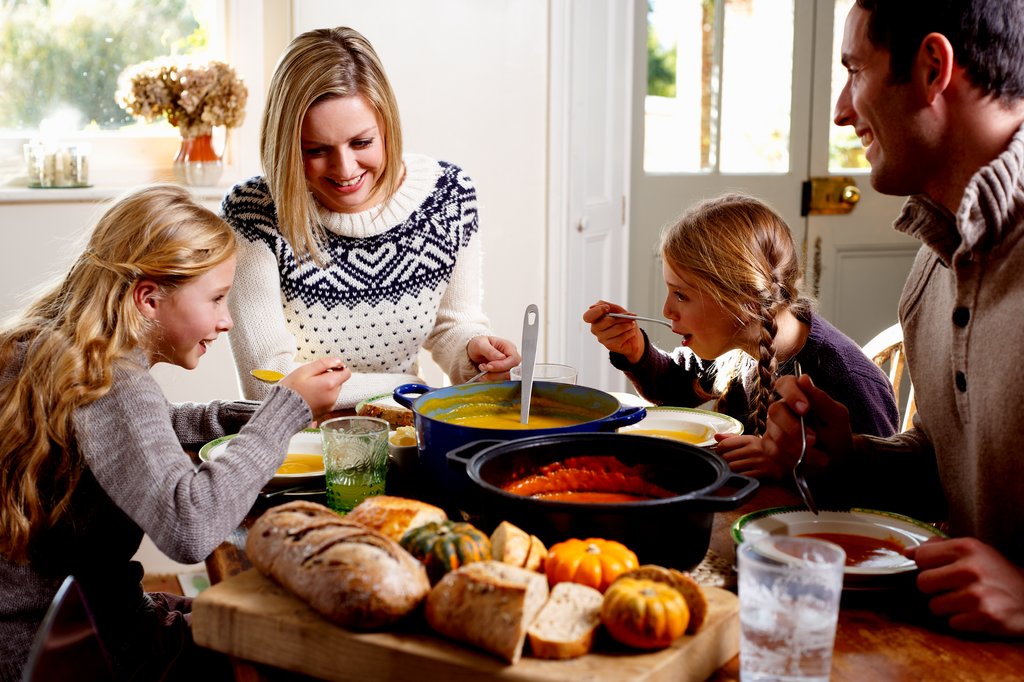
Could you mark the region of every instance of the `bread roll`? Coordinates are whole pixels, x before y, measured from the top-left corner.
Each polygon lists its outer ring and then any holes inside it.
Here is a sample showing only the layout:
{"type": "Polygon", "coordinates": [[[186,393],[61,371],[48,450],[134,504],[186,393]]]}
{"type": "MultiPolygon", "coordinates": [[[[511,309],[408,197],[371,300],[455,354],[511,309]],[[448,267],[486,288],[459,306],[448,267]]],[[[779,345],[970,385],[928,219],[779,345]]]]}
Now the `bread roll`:
{"type": "Polygon", "coordinates": [[[528,635],[533,654],[539,658],[556,659],[575,658],[589,653],[592,648],[595,633],[601,622],[602,593],[592,587],[570,582],[561,582],[552,588],[549,598],[528,630],[528,635]]]}
{"type": "Polygon", "coordinates": [[[358,522],[397,541],[408,531],[431,522],[440,522],[447,519],[446,513],[438,507],[416,500],[399,497],[380,495],[367,498],[344,516],[348,520],[358,522]]]}
{"type": "Polygon", "coordinates": [[[305,501],[295,501],[268,510],[255,523],[248,533],[246,551],[254,566],[305,601],[326,618],[344,627],[364,629],[376,628],[393,623],[415,609],[429,592],[429,583],[423,566],[389,537],[340,516],[325,506],[305,501]]]}
{"type": "Polygon", "coordinates": [[[510,663],[515,663],[520,659],[528,628],[547,599],[548,589],[546,579],[541,574],[491,560],[468,564],[445,575],[431,591],[427,598],[425,611],[427,620],[431,627],[442,635],[473,645],[497,655],[510,663]]]}
{"type": "Polygon", "coordinates": [[[686,601],[690,614],[690,619],[686,630],[686,634],[694,634],[699,630],[706,618],[708,607],[706,599],[698,583],[689,575],[680,571],[655,565],[644,565],[623,574],[618,578],[646,579],[666,584],[680,592],[686,601]]]}
{"type": "Polygon", "coordinates": [[[545,571],[545,563],[548,553],[547,549],[541,540],[535,535],[530,535],[531,544],[530,551],[527,557],[525,567],[529,570],[543,572],[545,571]]]}

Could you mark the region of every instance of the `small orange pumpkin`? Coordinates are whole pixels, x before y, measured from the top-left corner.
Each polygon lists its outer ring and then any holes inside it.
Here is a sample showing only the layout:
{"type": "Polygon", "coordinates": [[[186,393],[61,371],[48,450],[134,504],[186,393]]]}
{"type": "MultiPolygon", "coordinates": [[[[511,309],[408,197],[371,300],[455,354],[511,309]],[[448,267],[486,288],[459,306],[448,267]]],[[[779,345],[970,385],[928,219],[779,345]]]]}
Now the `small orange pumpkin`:
{"type": "Polygon", "coordinates": [[[593,538],[584,540],[570,539],[550,547],[545,562],[545,571],[551,587],[560,582],[574,582],[586,585],[604,592],[618,576],[625,572],[638,567],[638,560],[635,554],[625,546],[615,541],[593,538]]]}
{"type": "Polygon", "coordinates": [[[643,649],[658,649],[667,647],[676,639],[683,635],[689,622],[690,614],[685,600],[679,592],[666,584],[644,579],[622,578],[607,590],[601,608],[601,620],[610,635],[619,642],[631,647],[643,649]]]}

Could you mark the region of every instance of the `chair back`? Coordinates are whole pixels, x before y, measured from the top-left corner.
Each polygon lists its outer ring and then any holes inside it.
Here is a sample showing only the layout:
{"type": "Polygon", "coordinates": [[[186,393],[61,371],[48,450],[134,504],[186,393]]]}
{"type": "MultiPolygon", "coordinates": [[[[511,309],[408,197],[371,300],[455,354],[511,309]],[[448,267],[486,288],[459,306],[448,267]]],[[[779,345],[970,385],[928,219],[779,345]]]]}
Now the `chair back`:
{"type": "Polygon", "coordinates": [[[912,418],[916,411],[913,388],[906,365],[901,324],[897,323],[880,332],[861,349],[876,365],[886,371],[896,397],[898,405],[902,405],[901,411],[901,431],[905,431],[912,426],[912,418]],[[906,373],[907,382],[903,385],[903,378],[906,373]]]}
{"type": "Polygon", "coordinates": [[[58,680],[75,680],[79,682],[108,681],[114,678],[108,655],[100,639],[93,619],[80,588],[73,576],[68,576],[57,592],[36,635],[22,674],[22,682],[38,682],[58,680]]]}

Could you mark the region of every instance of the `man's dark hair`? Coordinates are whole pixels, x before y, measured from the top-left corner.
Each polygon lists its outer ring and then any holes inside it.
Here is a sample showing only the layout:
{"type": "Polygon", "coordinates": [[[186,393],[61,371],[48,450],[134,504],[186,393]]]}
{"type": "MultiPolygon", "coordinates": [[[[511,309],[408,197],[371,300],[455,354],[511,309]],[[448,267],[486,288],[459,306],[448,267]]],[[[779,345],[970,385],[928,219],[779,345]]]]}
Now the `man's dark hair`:
{"type": "Polygon", "coordinates": [[[1000,99],[1009,100],[1024,98],[1024,0],[857,0],[857,5],[869,13],[868,36],[873,45],[890,50],[892,78],[900,83],[909,80],[912,63],[924,37],[934,32],[943,34],[951,43],[957,63],[965,68],[971,82],[1000,99]]]}

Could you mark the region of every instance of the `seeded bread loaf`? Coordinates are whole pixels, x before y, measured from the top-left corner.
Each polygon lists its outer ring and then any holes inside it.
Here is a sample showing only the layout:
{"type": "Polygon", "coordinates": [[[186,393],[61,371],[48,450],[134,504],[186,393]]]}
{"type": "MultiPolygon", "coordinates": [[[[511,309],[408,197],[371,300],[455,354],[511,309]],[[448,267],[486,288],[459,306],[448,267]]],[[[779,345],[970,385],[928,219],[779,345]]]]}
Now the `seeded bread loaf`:
{"type": "Polygon", "coordinates": [[[406,532],[429,523],[438,523],[447,520],[446,513],[438,507],[416,500],[392,496],[379,495],[369,497],[359,504],[346,515],[345,519],[360,523],[399,542],[406,532]]]}
{"type": "Polygon", "coordinates": [[[528,635],[532,652],[536,657],[550,659],[566,659],[582,656],[590,652],[596,631],[601,622],[602,593],[593,587],[571,582],[561,582],[554,586],[547,601],[528,630],[528,635]]]}
{"type": "Polygon", "coordinates": [[[644,565],[618,576],[623,578],[645,579],[663,583],[672,587],[683,595],[690,613],[690,619],[686,630],[686,634],[694,634],[699,630],[707,616],[708,605],[700,586],[689,574],[677,570],[654,565],[644,565]]]}
{"type": "Polygon", "coordinates": [[[548,593],[547,581],[541,574],[492,560],[471,563],[447,574],[434,586],[427,598],[425,612],[427,621],[434,630],[447,637],[473,645],[495,654],[510,663],[515,663],[520,659],[528,628],[547,599],[548,593]]]}
{"type": "Polygon", "coordinates": [[[325,506],[305,501],[296,501],[269,509],[255,523],[248,533],[246,552],[255,567],[301,598],[326,618],[345,627],[361,629],[378,628],[395,622],[415,609],[429,592],[429,583],[423,566],[392,539],[360,524],[343,518],[325,506]]]}

